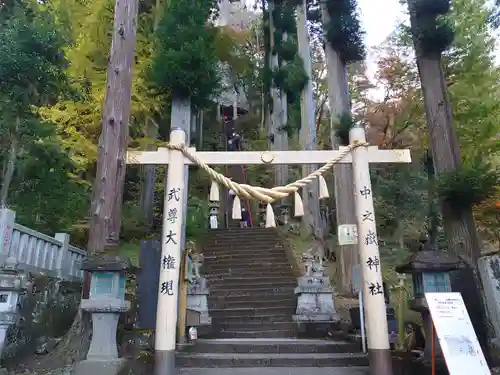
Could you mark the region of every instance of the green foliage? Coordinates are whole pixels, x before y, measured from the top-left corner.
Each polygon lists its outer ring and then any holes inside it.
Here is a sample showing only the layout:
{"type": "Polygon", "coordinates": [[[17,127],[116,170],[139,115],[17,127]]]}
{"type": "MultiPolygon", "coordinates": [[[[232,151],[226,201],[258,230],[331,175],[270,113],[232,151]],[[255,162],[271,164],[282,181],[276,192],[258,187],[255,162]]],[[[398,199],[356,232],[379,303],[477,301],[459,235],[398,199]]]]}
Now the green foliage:
{"type": "Polygon", "coordinates": [[[12,17],[5,20],[0,27],[0,53],[3,57],[0,61],[0,91],[17,108],[29,105],[35,105],[41,102],[47,102],[59,93],[59,89],[65,78],[62,68],[66,63],[62,48],[67,42],[55,27],[52,15],[43,5],[28,1],[21,3],[17,3],[11,9],[12,17]]]}
{"type": "Polygon", "coordinates": [[[208,228],[208,203],[205,199],[201,199],[195,196],[190,196],[188,200],[188,207],[186,221],[186,239],[194,242],[199,241],[203,235],[207,232],[208,228]]]}
{"type": "Polygon", "coordinates": [[[355,122],[350,112],[346,112],[341,115],[337,120],[334,127],[336,136],[341,146],[345,146],[349,145],[349,133],[351,129],[355,126],[355,122]]]}
{"type": "Polygon", "coordinates": [[[453,115],[454,125],[459,136],[462,157],[466,159],[482,158],[487,161],[493,161],[500,153],[500,143],[497,138],[500,133],[500,103],[497,99],[500,92],[500,70],[495,61],[495,54],[496,36],[491,30],[487,21],[491,16],[492,12],[487,7],[487,0],[454,0],[452,9],[448,16],[449,21],[454,23],[455,37],[450,50],[443,54],[443,66],[448,83],[448,89],[451,103],[453,107],[453,115]]]}
{"type": "Polygon", "coordinates": [[[500,169],[495,169],[489,164],[477,160],[474,162],[469,162],[464,164],[461,170],[453,171],[440,174],[437,179],[437,192],[441,199],[450,203],[454,207],[466,207],[471,205],[478,204],[482,202],[495,194],[497,185],[500,185],[500,169]]]}
{"type": "Polygon", "coordinates": [[[420,49],[424,55],[430,55],[442,52],[449,48],[453,40],[454,35],[454,31],[450,22],[443,16],[450,11],[450,0],[436,0],[432,1],[426,0],[417,0],[415,3],[415,8],[416,28],[412,30],[413,34],[416,39],[420,49]]]}
{"type": "Polygon", "coordinates": [[[274,72],[274,80],[277,86],[287,93],[287,99],[289,103],[294,103],[300,100],[300,93],[307,83],[309,78],[303,67],[303,61],[298,55],[294,59],[274,72]]]}
{"type": "Polygon", "coordinates": [[[272,53],[278,55],[278,68],[272,72],[272,79],[277,87],[287,94],[287,100],[291,105],[300,99],[300,93],[306,85],[309,79],[307,74],[304,69],[304,64],[298,53],[297,33],[294,12],[295,6],[299,5],[289,1],[283,1],[275,4],[274,11],[272,17],[275,29],[273,37],[274,47],[272,53]],[[286,35],[286,39],[284,39],[283,35],[286,35]]]}
{"type": "Polygon", "coordinates": [[[172,0],[165,9],[164,14],[156,32],[155,50],[149,75],[151,83],[158,93],[165,95],[174,95],[184,98],[190,97],[193,104],[199,106],[206,102],[212,95],[216,94],[219,87],[220,78],[217,66],[218,62],[214,46],[216,35],[216,31],[211,25],[207,25],[207,21],[211,18],[216,8],[216,0],[196,0],[190,1],[172,0]]]}
{"type": "Polygon", "coordinates": [[[360,25],[359,17],[357,13],[357,0],[326,0],[327,10],[330,17],[330,22],[324,26],[326,38],[328,42],[335,51],[339,53],[342,59],[346,63],[364,60],[366,53],[363,43],[363,32],[360,25]]]}

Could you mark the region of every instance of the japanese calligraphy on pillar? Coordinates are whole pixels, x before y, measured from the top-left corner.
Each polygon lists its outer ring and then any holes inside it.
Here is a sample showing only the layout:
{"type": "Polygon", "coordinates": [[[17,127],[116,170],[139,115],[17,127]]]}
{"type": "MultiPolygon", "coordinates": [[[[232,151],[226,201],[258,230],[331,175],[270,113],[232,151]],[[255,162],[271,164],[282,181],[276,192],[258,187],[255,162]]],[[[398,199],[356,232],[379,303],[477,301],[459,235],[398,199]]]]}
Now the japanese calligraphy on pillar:
{"type": "Polygon", "coordinates": [[[358,211],[359,215],[358,222],[360,240],[364,249],[361,253],[364,270],[364,275],[366,290],[368,297],[381,296],[384,294],[383,287],[380,264],[380,258],[378,244],[373,203],[372,190],[370,186],[363,185],[357,192],[358,203],[361,207],[358,211]]]}
{"type": "Polygon", "coordinates": [[[179,212],[181,212],[181,196],[182,192],[180,188],[176,187],[168,187],[166,205],[164,209],[163,227],[163,240],[166,251],[162,253],[160,268],[161,279],[159,287],[160,296],[174,296],[177,291],[178,269],[178,260],[180,252],[180,241],[181,223],[179,219],[179,212]]]}

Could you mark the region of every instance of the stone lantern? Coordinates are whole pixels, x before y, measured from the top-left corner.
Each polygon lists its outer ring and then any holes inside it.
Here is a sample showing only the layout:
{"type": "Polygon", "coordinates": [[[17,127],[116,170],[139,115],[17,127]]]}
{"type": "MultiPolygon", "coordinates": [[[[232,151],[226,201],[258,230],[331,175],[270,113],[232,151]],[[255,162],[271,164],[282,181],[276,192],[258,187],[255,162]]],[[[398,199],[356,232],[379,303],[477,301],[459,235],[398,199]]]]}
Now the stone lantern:
{"type": "Polygon", "coordinates": [[[219,201],[210,201],[209,204],[209,228],[212,229],[217,229],[218,227],[218,221],[219,209],[220,205],[219,201]]]}
{"type": "Polygon", "coordinates": [[[13,325],[17,322],[17,309],[19,296],[26,290],[26,284],[24,274],[20,271],[16,269],[17,265],[17,262],[15,258],[10,257],[5,260],[4,265],[0,270],[0,354],[4,347],[7,334],[9,327],[13,325]]]}
{"type": "Polygon", "coordinates": [[[125,289],[127,276],[126,272],[131,268],[129,263],[116,256],[109,254],[105,254],[93,259],[89,258],[83,261],[81,269],[90,273],[91,277],[89,298],[81,301],[81,309],[92,314],[93,335],[86,359],[78,364],[74,370],[77,375],[82,374],[97,373],[105,375],[118,373],[124,363],[118,356],[116,338],[118,321],[121,313],[128,311],[130,307],[130,302],[125,300],[125,289]]]}
{"type": "MultiPolygon", "coordinates": [[[[421,313],[425,331],[425,336],[428,338],[432,336],[432,321],[425,297],[425,293],[452,292],[449,272],[465,267],[465,263],[457,256],[449,252],[436,250],[426,238],[420,240],[420,245],[418,250],[412,254],[407,262],[396,267],[396,271],[401,274],[411,274],[412,278],[414,294],[414,299],[410,301],[410,309],[421,313]]],[[[427,359],[431,359],[431,349],[430,340],[427,340],[423,356],[427,359]]],[[[435,352],[436,356],[442,357],[442,353],[436,335],[435,338],[435,352]]]]}

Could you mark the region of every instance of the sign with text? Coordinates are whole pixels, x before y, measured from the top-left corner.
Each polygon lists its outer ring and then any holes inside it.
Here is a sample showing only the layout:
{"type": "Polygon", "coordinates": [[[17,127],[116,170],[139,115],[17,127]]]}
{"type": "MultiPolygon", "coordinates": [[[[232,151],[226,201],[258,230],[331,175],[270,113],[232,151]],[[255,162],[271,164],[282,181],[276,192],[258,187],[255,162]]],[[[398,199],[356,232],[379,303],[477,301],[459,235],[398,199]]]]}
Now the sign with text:
{"type": "Polygon", "coordinates": [[[466,308],[462,297],[460,293],[426,293],[425,296],[446,363],[450,375],[491,375],[490,371],[479,343],[466,308]]]}
{"type": "Polygon", "coordinates": [[[343,224],[338,226],[338,235],[339,245],[353,245],[358,244],[357,224],[343,224]]]}

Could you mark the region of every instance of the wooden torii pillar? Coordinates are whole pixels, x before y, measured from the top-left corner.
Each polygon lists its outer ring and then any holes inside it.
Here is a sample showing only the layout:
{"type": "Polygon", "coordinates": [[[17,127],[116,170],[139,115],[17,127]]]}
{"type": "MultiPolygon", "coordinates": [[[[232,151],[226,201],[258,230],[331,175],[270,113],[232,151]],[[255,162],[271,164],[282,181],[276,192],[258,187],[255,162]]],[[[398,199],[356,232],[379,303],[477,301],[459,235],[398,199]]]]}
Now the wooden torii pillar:
{"type": "MultiPolygon", "coordinates": [[[[365,132],[363,128],[353,128],[350,133],[350,145],[360,145],[347,154],[345,147],[334,151],[212,152],[198,152],[193,148],[188,148],[189,152],[195,155],[207,165],[255,165],[260,164],[297,165],[310,164],[323,165],[336,158],[343,157],[337,163],[352,163],[356,209],[359,255],[362,267],[363,293],[365,304],[370,371],[372,375],[392,375],[392,370],[380,258],[375,218],[369,167],[369,163],[411,163],[410,150],[380,150],[375,146],[366,146],[365,132]]],[[[127,156],[127,164],[153,165],[168,165],[164,203],[160,278],[158,282],[158,297],[155,343],[156,358],[155,375],[175,375],[176,328],[178,313],[179,268],[182,251],[181,247],[182,215],[185,211],[183,206],[183,195],[187,193],[188,186],[185,186],[185,166],[195,164],[181,151],[176,149],[160,148],[156,151],[128,151],[127,156]]],[[[185,145],[186,135],[181,128],[172,128],[170,135],[170,145],[185,145]]]]}

